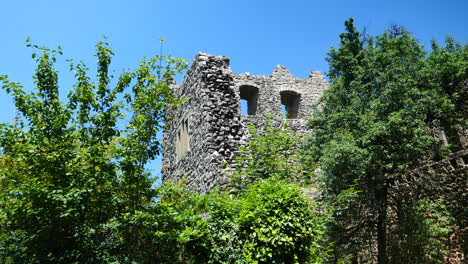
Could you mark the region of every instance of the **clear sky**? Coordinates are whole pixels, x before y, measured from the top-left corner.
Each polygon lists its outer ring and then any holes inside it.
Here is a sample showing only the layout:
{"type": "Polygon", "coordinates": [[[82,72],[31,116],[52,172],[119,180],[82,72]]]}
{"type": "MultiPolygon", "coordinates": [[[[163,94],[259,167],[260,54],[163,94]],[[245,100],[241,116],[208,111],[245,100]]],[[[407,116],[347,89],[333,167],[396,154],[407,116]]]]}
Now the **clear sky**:
{"type": "MultiPolygon", "coordinates": [[[[182,0],[112,0],[40,0],[2,0],[1,4],[0,27],[0,74],[8,74],[11,80],[20,82],[29,89],[33,88],[32,77],[35,65],[31,56],[32,50],[25,47],[25,39],[29,36],[35,44],[44,45],[52,48],[61,45],[64,52],[63,61],[57,63],[61,79],[62,93],[66,94],[73,83],[73,74],[69,73],[64,61],[68,58],[85,61],[90,67],[95,65],[94,45],[106,35],[116,55],[113,60],[113,68],[118,72],[125,68],[135,68],[143,56],[151,56],[159,53],[159,36],[165,37],[164,53],[191,60],[198,51],[219,55],[225,55],[231,57],[231,67],[234,72],[249,72],[253,74],[269,75],[277,64],[285,65],[296,76],[306,78],[311,70],[327,71],[328,66],[324,58],[330,47],[338,43],[338,36],[344,29],[343,22],[350,17],[354,17],[357,27],[374,35],[380,33],[392,24],[402,25],[412,32],[420,42],[428,45],[431,39],[443,40],[449,34],[464,44],[468,42],[468,0],[391,0],[341,0],[291,0],[287,1],[271,0],[200,0],[196,1],[182,0]]],[[[11,99],[4,91],[0,91],[0,122],[9,122],[14,114],[11,99]]],[[[154,162],[151,167],[159,172],[160,162],[154,162]]]]}

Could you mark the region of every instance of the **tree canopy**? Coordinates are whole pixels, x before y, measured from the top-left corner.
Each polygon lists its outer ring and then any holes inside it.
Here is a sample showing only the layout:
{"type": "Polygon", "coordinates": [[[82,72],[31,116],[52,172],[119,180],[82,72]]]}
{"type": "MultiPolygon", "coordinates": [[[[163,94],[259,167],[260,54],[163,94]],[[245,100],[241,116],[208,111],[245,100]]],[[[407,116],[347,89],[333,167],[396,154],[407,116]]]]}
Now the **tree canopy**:
{"type": "Polygon", "coordinates": [[[107,42],[100,42],[96,45],[97,69],[97,81],[93,82],[84,63],[70,64],[70,69],[75,73],[76,83],[69,93],[67,102],[63,102],[59,94],[58,73],[54,66],[58,56],[62,55],[61,47],[55,50],[31,44],[28,39],[27,45],[34,49],[33,57],[38,65],[34,77],[35,92],[26,92],[19,83],[11,82],[6,75],[0,76],[4,88],[13,98],[18,114],[13,124],[2,124],[0,128],[0,188],[0,224],[0,258],[4,263],[35,262],[99,262],[109,237],[109,221],[144,209],[155,195],[152,186],[153,182],[143,166],[161,152],[161,145],[155,136],[163,124],[165,105],[177,103],[166,80],[186,68],[186,61],[168,56],[158,56],[143,60],[135,71],[122,73],[116,82],[111,80],[110,65],[113,53],[107,42]]]}
{"type": "MultiPolygon", "coordinates": [[[[467,49],[449,38],[446,47],[440,47],[434,42],[432,52],[427,56],[425,49],[405,28],[394,26],[380,35],[374,37],[361,34],[351,20],[345,21],[346,31],[340,35],[340,43],[338,48],[332,48],[328,54],[330,87],[324,94],[311,124],[313,135],[310,145],[310,155],[316,158],[323,172],[321,178],[324,183],[324,192],[332,197],[357,182],[361,191],[360,199],[352,206],[345,217],[335,226],[337,239],[343,242],[352,238],[354,248],[346,252],[350,253],[357,248],[366,246],[375,234],[378,263],[388,263],[387,243],[390,192],[394,192],[395,182],[398,177],[422,165],[424,161],[423,157],[430,157],[432,153],[441,151],[441,146],[434,136],[432,122],[436,120],[466,128],[466,112],[467,49]],[[353,218],[357,221],[346,222],[346,218],[353,218]]],[[[442,251],[433,250],[429,259],[441,258],[442,251]]]]}

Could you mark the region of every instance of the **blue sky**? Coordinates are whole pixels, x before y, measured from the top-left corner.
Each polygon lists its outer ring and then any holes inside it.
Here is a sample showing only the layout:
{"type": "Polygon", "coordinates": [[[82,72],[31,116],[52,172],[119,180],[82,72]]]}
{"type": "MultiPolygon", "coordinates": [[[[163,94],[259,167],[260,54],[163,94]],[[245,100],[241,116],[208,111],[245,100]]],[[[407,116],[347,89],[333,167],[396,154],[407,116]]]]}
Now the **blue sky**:
{"type": "MultiPolygon", "coordinates": [[[[366,28],[371,35],[379,34],[391,24],[403,25],[427,46],[432,38],[442,41],[448,34],[463,43],[468,42],[468,0],[435,1],[431,0],[403,0],[386,1],[380,0],[346,1],[331,0],[327,1],[301,0],[280,1],[276,0],[197,1],[101,0],[44,0],[38,1],[2,0],[0,20],[0,74],[8,74],[11,80],[20,82],[28,89],[33,89],[32,75],[35,65],[31,57],[32,50],[25,47],[25,40],[29,35],[34,43],[51,47],[62,46],[64,52],[63,61],[56,63],[61,75],[62,92],[66,94],[73,83],[73,75],[66,66],[65,59],[72,58],[85,61],[92,69],[95,63],[94,45],[106,35],[116,55],[113,60],[113,68],[118,72],[125,68],[135,68],[143,56],[151,56],[159,53],[159,36],[165,37],[164,53],[191,60],[198,51],[219,55],[225,55],[231,57],[231,67],[234,72],[249,72],[253,74],[269,75],[277,64],[285,65],[296,76],[305,78],[311,70],[327,71],[328,65],[324,59],[329,48],[338,43],[338,35],[344,30],[343,21],[353,16],[359,29],[366,28]]],[[[9,122],[15,113],[10,98],[2,89],[0,93],[0,122],[9,122]]],[[[161,163],[155,162],[151,167],[158,171],[161,163]]]]}

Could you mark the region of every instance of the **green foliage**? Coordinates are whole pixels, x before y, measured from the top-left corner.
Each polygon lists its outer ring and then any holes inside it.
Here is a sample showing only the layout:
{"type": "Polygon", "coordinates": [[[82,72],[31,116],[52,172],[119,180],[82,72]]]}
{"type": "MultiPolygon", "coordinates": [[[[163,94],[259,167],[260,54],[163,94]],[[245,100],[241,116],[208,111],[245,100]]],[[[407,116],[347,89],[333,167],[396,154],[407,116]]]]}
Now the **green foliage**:
{"type": "MultiPolygon", "coordinates": [[[[322,106],[311,123],[314,130],[311,152],[318,160],[322,169],[326,191],[332,198],[357,180],[360,184],[359,189],[364,191],[352,210],[357,214],[352,218],[364,217],[363,221],[357,221],[352,225],[337,229],[336,236],[344,237],[343,230],[353,230],[349,235],[373,222],[377,228],[379,249],[379,262],[385,263],[387,202],[388,187],[396,173],[416,165],[415,157],[419,157],[433,145],[434,139],[429,135],[425,119],[428,108],[424,103],[430,95],[420,87],[418,73],[424,66],[424,50],[406,30],[399,28],[394,28],[375,38],[361,39],[360,33],[354,28],[353,21],[346,21],[347,32],[340,35],[341,40],[339,49],[332,48],[327,59],[330,64],[330,75],[331,85],[322,98],[322,106]],[[363,206],[367,209],[368,213],[363,215],[364,210],[355,210],[363,206]]],[[[346,225],[351,224],[344,219],[346,225]]]]}
{"type": "Polygon", "coordinates": [[[302,194],[298,186],[275,180],[269,179],[248,186],[245,191],[236,195],[215,192],[204,195],[189,192],[181,185],[168,184],[158,189],[158,201],[148,210],[128,214],[118,221],[110,221],[107,225],[112,235],[106,243],[117,246],[108,251],[113,258],[121,263],[133,261],[137,263],[303,263],[322,263],[327,259],[329,250],[325,241],[325,217],[316,204],[302,194]],[[111,241],[116,238],[120,241],[111,241]]]}
{"type": "MultiPolygon", "coordinates": [[[[70,66],[75,75],[77,82],[69,94],[67,103],[63,103],[59,94],[58,73],[54,66],[57,56],[63,54],[60,49],[54,50],[30,44],[28,39],[28,45],[34,48],[33,56],[38,64],[34,78],[36,86],[35,92],[26,92],[20,84],[9,81],[7,75],[0,76],[4,89],[12,96],[19,115],[13,124],[1,124],[0,131],[0,260],[5,263],[106,263],[114,259],[110,253],[112,248],[121,248],[134,241],[129,238],[124,241],[113,230],[116,225],[129,230],[136,229],[148,216],[144,210],[154,210],[150,204],[156,192],[152,188],[152,181],[143,166],[162,151],[156,135],[161,128],[165,106],[169,104],[177,104],[166,81],[186,67],[185,61],[167,56],[159,56],[143,60],[136,71],[122,73],[113,88],[109,67],[113,53],[107,42],[99,42],[96,46],[98,63],[97,72],[97,82],[92,82],[85,64],[81,62],[70,66]]],[[[120,255],[131,255],[123,250],[120,255]]]]}
{"type": "Polygon", "coordinates": [[[328,249],[325,242],[325,218],[317,205],[303,195],[299,186],[281,181],[268,179],[247,186],[246,190],[236,195],[215,192],[207,195],[195,195],[191,197],[196,205],[191,208],[205,221],[205,225],[198,225],[196,234],[204,233],[204,237],[195,242],[198,252],[204,252],[206,260],[198,263],[322,263],[327,259],[328,249]]]}
{"type": "Polygon", "coordinates": [[[152,203],[146,208],[130,213],[123,214],[121,218],[109,222],[108,226],[113,235],[107,243],[116,246],[110,250],[111,254],[121,263],[206,263],[208,254],[205,241],[208,234],[207,223],[199,214],[203,204],[203,197],[188,191],[182,187],[170,184],[157,188],[156,201],[152,203]],[[112,241],[115,237],[119,241],[112,241]]]}
{"type": "MultiPolygon", "coordinates": [[[[210,233],[219,234],[212,238],[218,244],[230,246],[217,248],[214,253],[218,256],[230,256],[229,260],[225,257],[221,263],[231,263],[235,261],[239,263],[322,263],[327,259],[330,248],[325,239],[326,227],[329,220],[329,212],[337,208],[327,207],[303,196],[301,187],[318,192],[312,181],[313,171],[317,166],[304,159],[303,153],[303,139],[288,129],[287,123],[275,122],[268,116],[265,123],[260,130],[251,125],[249,132],[250,137],[246,145],[241,147],[234,163],[236,169],[231,177],[231,185],[234,189],[235,196],[223,198],[229,201],[228,210],[223,207],[214,207],[222,211],[216,216],[222,216],[210,233]],[[233,260],[233,256],[238,256],[237,260],[233,260]]],[[[345,199],[343,194],[340,198],[345,199]]]]}
{"type": "Polygon", "coordinates": [[[250,138],[246,145],[239,148],[239,155],[236,156],[234,163],[236,167],[231,178],[231,184],[238,189],[242,189],[247,185],[263,179],[272,178],[285,181],[291,183],[297,183],[305,185],[312,183],[311,178],[316,165],[303,162],[302,150],[304,139],[298,135],[294,135],[290,129],[289,131],[287,122],[275,124],[271,116],[267,116],[264,126],[259,130],[253,124],[249,128],[249,132],[250,138]]]}
{"type": "Polygon", "coordinates": [[[425,78],[425,82],[429,89],[434,89],[442,102],[443,108],[435,108],[440,111],[433,113],[437,118],[446,122],[455,123],[463,127],[467,126],[468,107],[467,109],[468,86],[466,82],[468,78],[468,45],[462,45],[450,37],[447,37],[445,47],[441,47],[434,41],[432,41],[432,50],[426,60],[427,65],[424,72],[425,78]]]}
{"type": "Polygon", "coordinates": [[[239,217],[241,235],[243,239],[243,255],[248,263],[322,263],[326,258],[327,251],[324,246],[325,222],[319,211],[318,205],[303,197],[297,185],[288,184],[284,181],[274,181],[269,180],[249,186],[242,196],[242,207],[239,217]]]}
{"type": "Polygon", "coordinates": [[[241,209],[241,204],[238,197],[224,192],[213,192],[203,196],[205,206],[201,213],[207,223],[208,234],[206,247],[209,252],[208,255],[208,261],[205,263],[232,263],[241,264],[246,263],[242,253],[244,243],[240,235],[240,224],[238,220],[239,213],[241,209]]]}
{"type": "Polygon", "coordinates": [[[391,240],[389,253],[390,259],[390,263],[422,263],[420,264],[444,263],[443,257],[448,255],[449,251],[445,249],[453,220],[442,201],[432,202],[428,200],[421,200],[406,207],[405,212],[400,214],[400,218],[406,219],[400,219],[395,231],[390,235],[395,237],[391,240]]]}
{"type": "Polygon", "coordinates": [[[331,189],[337,184],[339,191],[342,180],[349,184],[356,178],[361,178],[361,184],[371,184],[382,185],[397,171],[410,167],[414,157],[426,150],[433,142],[433,138],[428,135],[424,120],[427,109],[421,98],[427,99],[427,93],[418,87],[418,73],[424,65],[424,50],[407,31],[400,29],[386,32],[374,39],[369,37],[365,43],[349,20],[346,24],[348,32],[341,35],[341,44],[338,50],[333,48],[329,53],[331,87],[327,90],[322,98],[322,108],[311,122],[314,129],[314,154],[320,158],[320,163],[327,175],[344,178],[334,180],[334,184],[329,185],[331,189]],[[342,175],[345,171],[349,176],[342,175]]]}
{"type": "Polygon", "coordinates": [[[432,106],[432,111],[428,116],[439,121],[440,126],[445,132],[449,144],[449,148],[453,151],[458,151],[461,145],[457,134],[467,133],[465,128],[468,127],[468,100],[468,86],[467,82],[468,78],[468,45],[462,45],[450,37],[447,37],[445,47],[441,47],[434,40],[432,43],[432,50],[426,60],[426,65],[422,74],[424,77],[424,87],[435,94],[435,100],[427,103],[432,106]]]}
{"type": "Polygon", "coordinates": [[[330,87],[321,98],[321,102],[311,123],[314,132],[306,154],[319,163],[322,170],[320,178],[324,185],[324,192],[329,199],[333,199],[357,181],[361,191],[354,203],[341,217],[337,217],[332,237],[343,245],[336,253],[341,256],[353,254],[360,249],[365,250],[365,242],[376,233],[378,245],[378,263],[387,263],[387,226],[389,213],[388,198],[390,188],[402,173],[420,166],[423,157],[432,152],[439,152],[435,139],[430,132],[433,121],[439,121],[460,132],[466,125],[466,114],[467,46],[463,47],[449,38],[444,49],[434,43],[432,52],[427,56],[423,48],[409,32],[403,28],[395,26],[375,37],[360,35],[351,19],[345,22],[346,32],[341,34],[339,47],[331,49],[328,54],[330,87]]]}

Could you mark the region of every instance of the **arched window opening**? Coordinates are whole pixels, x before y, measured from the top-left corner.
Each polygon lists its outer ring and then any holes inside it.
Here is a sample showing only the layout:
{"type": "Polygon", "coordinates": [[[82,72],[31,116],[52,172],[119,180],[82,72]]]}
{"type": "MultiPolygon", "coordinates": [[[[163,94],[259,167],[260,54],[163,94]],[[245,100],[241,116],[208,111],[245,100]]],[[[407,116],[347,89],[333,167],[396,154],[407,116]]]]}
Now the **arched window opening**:
{"type": "Polygon", "coordinates": [[[182,122],[181,126],[179,128],[176,141],[176,160],[179,161],[189,149],[189,139],[188,120],[186,119],[185,118],[182,122]]]}
{"type": "Polygon", "coordinates": [[[244,85],[239,88],[239,90],[241,101],[241,114],[248,115],[255,115],[257,110],[258,92],[258,88],[257,88],[253,86],[244,85]]]}
{"type": "Polygon", "coordinates": [[[283,91],[281,92],[280,92],[282,108],[283,118],[290,119],[296,119],[298,116],[299,107],[300,99],[300,94],[292,91],[283,91]]]}

